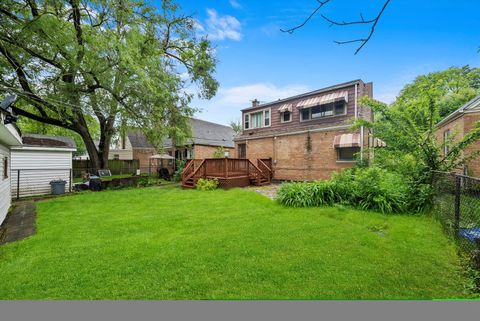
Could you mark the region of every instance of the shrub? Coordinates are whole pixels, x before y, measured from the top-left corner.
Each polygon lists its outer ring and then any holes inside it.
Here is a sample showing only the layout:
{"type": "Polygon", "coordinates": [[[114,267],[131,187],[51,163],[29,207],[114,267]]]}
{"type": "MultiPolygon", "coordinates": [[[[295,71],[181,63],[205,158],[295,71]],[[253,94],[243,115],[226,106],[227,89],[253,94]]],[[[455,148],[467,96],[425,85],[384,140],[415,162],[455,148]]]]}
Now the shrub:
{"type": "Polygon", "coordinates": [[[222,159],[220,158],[225,158],[225,150],[223,146],[219,146],[221,147],[217,147],[213,154],[213,158],[222,159]]]}
{"type": "Polygon", "coordinates": [[[339,174],[335,174],[330,181],[294,183],[283,183],[277,195],[277,200],[281,203],[287,206],[298,207],[305,207],[338,204],[350,205],[365,210],[373,210],[380,211],[384,213],[400,213],[415,209],[410,199],[411,190],[409,184],[405,181],[401,175],[376,167],[371,167],[367,168],[358,168],[354,170],[346,170],[339,174]]]}
{"type": "Polygon", "coordinates": [[[196,188],[199,190],[205,191],[209,191],[217,189],[219,183],[218,179],[214,178],[215,179],[205,179],[201,178],[197,181],[196,188]]]}
{"type": "Polygon", "coordinates": [[[184,160],[177,160],[176,163],[176,170],[173,175],[173,179],[176,183],[177,182],[181,181],[182,173],[185,167],[186,163],[186,161],[184,160]]]}

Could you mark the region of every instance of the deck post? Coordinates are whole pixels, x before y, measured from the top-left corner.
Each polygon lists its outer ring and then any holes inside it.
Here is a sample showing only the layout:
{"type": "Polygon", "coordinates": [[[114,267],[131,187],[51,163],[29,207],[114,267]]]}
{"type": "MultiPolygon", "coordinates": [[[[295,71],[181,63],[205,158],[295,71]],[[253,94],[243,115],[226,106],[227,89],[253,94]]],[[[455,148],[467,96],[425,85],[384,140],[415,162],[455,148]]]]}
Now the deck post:
{"type": "Polygon", "coordinates": [[[226,158],[224,159],[225,167],[225,178],[228,178],[228,159],[226,158]]]}
{"type": "Polygon", "coordinates": [[[455,175],[455,193],[454,214],[454,229],[455,237],[459,237],[458,236],[460,225],[460,208],[461,188],[461,177],[455,175]]]}

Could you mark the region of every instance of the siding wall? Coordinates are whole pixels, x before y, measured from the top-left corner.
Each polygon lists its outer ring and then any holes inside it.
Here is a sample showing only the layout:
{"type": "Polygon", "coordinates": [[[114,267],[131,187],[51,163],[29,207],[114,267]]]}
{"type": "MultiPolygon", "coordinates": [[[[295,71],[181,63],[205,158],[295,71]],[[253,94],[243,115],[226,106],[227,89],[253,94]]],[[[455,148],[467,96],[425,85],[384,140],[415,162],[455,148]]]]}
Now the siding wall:
{"type": "Polygon", "coordinates": [[[66,188],[67,191],[70,183],[70,170],[72,167],[72,153],[64,151],[27,150],[26,150],[11,150],[11,157],[12,164],[11,171],[11,192],[13,197],[17,197],[18,170],[20,170],[19,191],[19,197],[43,195],[50,194],[51,190],[50,181],[61,179],[67,181],[66,188]]]}
{"type": "Polygon", "coordinates": [[[10,152],[8,148],[0,144],[0,226],[5,218],[7,214],[11,204],[10,181],[10,177],[5,179],[3,176],[4,168],[3,170],[4,157],[8,157],[10,164],[10,152]]]}
{"type": "Polygon", "coordinates": [[[119,160],[133,160],[133,150],[131,149],[110,149],[109,154],[109,159],[112,160],[114,159],[114,155],[116,154],[119,155],[119,160]]]}
{"type": "MultiPolygon", "coordinates": [[[[266,109],[271,109],[271,125],[267,127],[243,130],[241,136],[245,137],[270,133],[277,133],[296,130],[303,130],[310,128],[330,127],[348,124],[349,119],[355,116],[355,84],[351,86],[324,92],[307,97],[311,98],[337,92],[348,91],[348,99],[346,115],[326,117],[307,121],[300,121],[301,109],[297,108],[297,103],[307,98],[305,97],[280,102],[263,107],[263,106],[242,111],[242,129],[244,126],[245,114],[266,109]],[[293,104],[291,121],[284,123],[281,122],[281,114],[278,109],[285,103],[289,103],[293,104]]],[[[371,84],[366,84],[360,83],[357,88],[357,100],[362,96],[372,96],[372,88],[371,84]]],[[[373,116],[369,108],[361,108],[360,104],[357,104],[357,111],[360,117],[371,120],[373,116]]]]}

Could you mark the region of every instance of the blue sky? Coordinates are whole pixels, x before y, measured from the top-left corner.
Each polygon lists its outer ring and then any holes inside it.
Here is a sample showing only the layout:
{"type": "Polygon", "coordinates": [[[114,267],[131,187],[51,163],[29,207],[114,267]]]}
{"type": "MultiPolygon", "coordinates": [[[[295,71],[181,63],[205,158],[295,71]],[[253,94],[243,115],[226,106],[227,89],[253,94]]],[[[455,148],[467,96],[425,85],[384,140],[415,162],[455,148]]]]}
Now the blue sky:
{"type": "MultiPolygon", "coordinates": [[[[219,61],[216,74],[220,87],[216,97],[209,101],[195,99],[192,105],[203,110],[195,116],[201,119],[226,124],[231,120],[240,118],[240,109],[247,107],[254,98],[265,102],[359,78],[374,83],[374,98],[388,103],[393,101],[401,88],[420,74],[468,64],[476,67],[480,66],[480,14],[480,0],[425,0],[419,1],[393,0],[383,15],[371,40],[358,55],[353,55],[357,45],[337,45],[332,40],[347,40],[365,36],[369,32],[364,26],[332,27],[319,16],[293,34],[282,33],[278,29],[291,27],[301,22],[317,5],[317,0],[288,1],[284,0],[268,1],[242,0],[192,1],[178,0],[184,12],[192,15],[199,23],[199,31],[208,34],[216,49],[216,56],[219,61]]],[[[366,19],[377,14],[384,0],[332,0],[320,11],[329,17],[339,20],[357,19],[361,11],[366,19]]]]}

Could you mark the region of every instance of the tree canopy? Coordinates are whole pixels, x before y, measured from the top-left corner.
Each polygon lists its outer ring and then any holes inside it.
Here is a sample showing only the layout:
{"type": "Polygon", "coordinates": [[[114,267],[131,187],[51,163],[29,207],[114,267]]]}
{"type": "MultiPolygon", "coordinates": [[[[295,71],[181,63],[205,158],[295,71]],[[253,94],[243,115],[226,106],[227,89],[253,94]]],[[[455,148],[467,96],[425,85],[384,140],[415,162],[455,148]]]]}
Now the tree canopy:
{"type": "Polygon", "coordinates": [[[19,115],[43,123],[73,131],[81,137],[95,168],[106,167],[111,139],[120,127],[134,126],[142,128],[152,140],[160,145],[164,136],[173,132],[179,136],[188,130],[188,122],[184,120],[193,114],[193,110],[189,105],[192,95],[186,93],[186,86],[194,86],[198,91],[199,97],[208,99],[214,96],[219,85],[213,76],[216,64],[211,43],[205,38],[198,38],[195,32],[195,22],[191,17],[181,14],[177,5],[169,0],[163,1],[158,9],[138,0],[67,0],[24,1],[4,0],[0,5],[0,89],[17,94],[23,100],[13,110],[19,115]],[[98,126],[90,126],[93,120],[98,126]]]}

